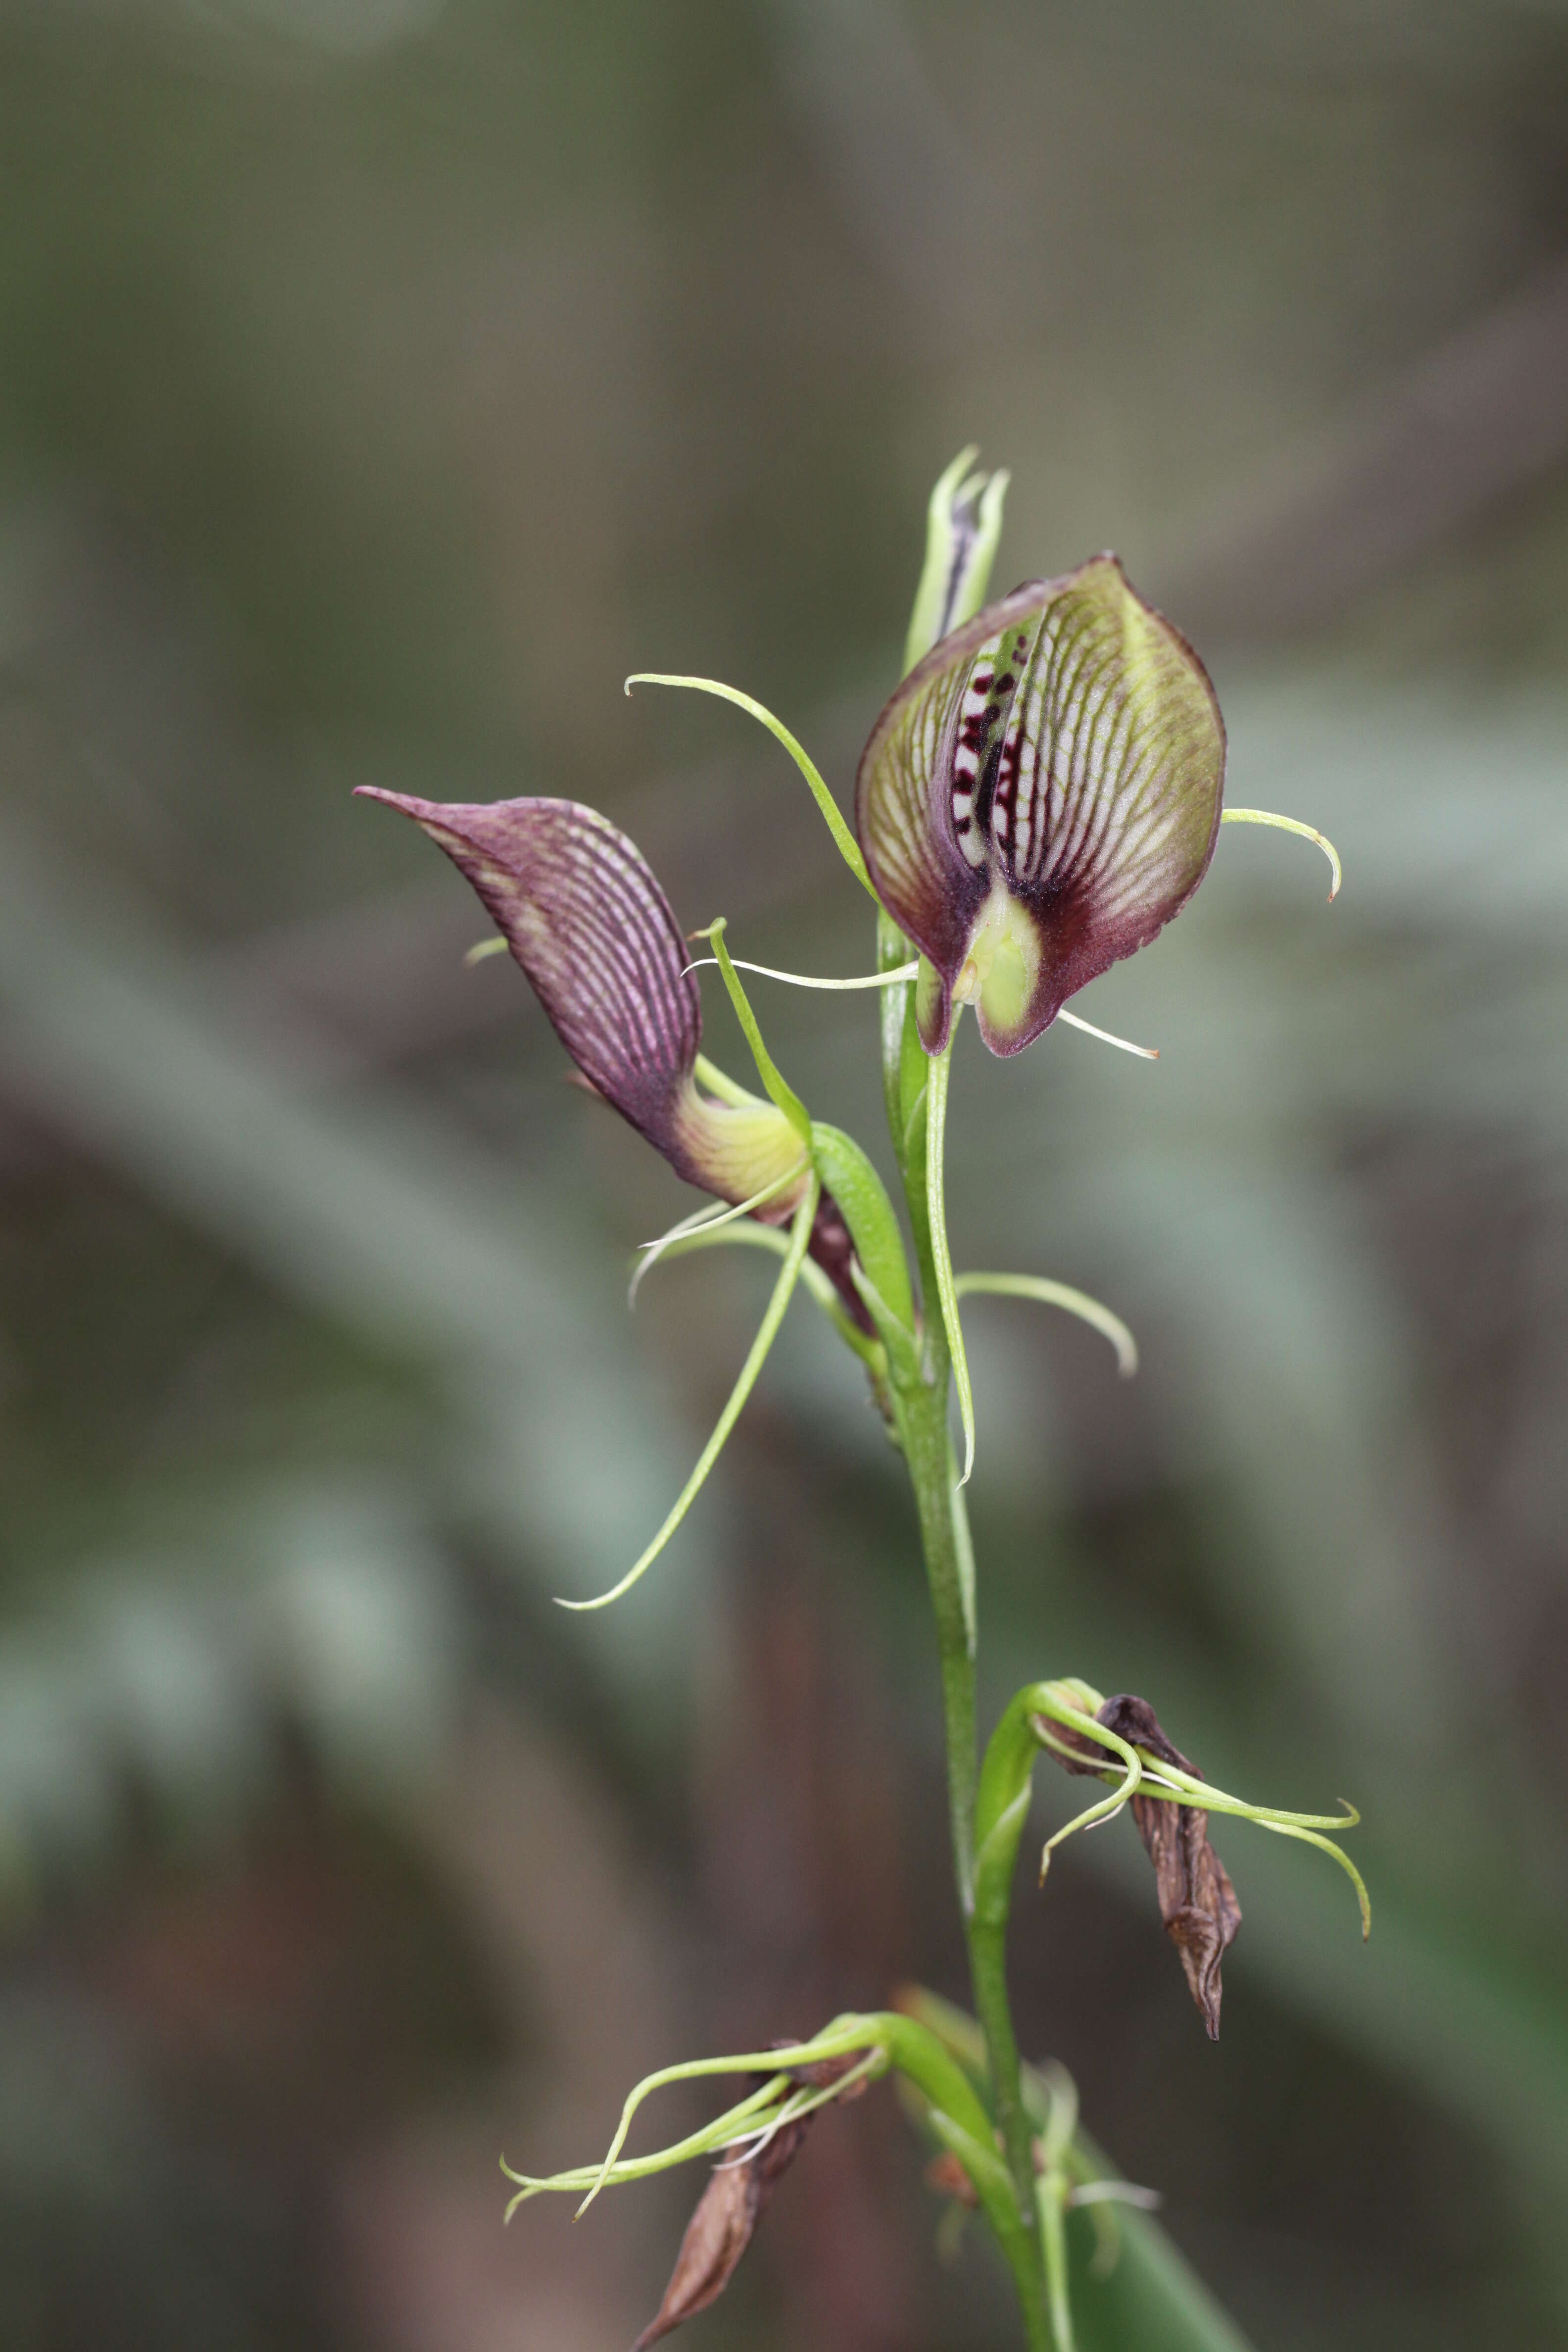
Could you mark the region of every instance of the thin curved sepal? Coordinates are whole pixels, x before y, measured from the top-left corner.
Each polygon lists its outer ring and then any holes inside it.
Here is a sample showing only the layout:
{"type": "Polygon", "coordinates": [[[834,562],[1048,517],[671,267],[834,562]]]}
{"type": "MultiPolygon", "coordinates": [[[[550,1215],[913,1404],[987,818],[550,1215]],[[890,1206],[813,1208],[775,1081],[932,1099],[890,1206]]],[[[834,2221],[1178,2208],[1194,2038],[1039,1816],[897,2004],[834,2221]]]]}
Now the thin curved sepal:
{"type": "Polygon", "coordinates": [[[879,2074],[893,2066],[962,2135],[974,2159],[980,2199],[1002,2231],[1016,2224],[1005,2169],[990,2146],[990,2122],[974,2090],[934,2032],[913,2017],[897,2012],[847,2013],[807,2041],[762,2051],[681,2063],[650,2073],[628,2095],[609,2147],[599,2164],[542,2178],[521,2175],[503,2163],[502,2169],[526,2198],[547,2192],[583,2193],[582,2212],[606,2184],[647,2174],[775,2129],[786,2119],[782,2111],[802,2089],[825,2092],[825,2100],[842,2095],[849,2074],[837,2075],[829,2085],[799,2084],[804,2070],[864,2053],[864,2073],[879,2074]],[[758,2074],[764,2079],[742,2100],[686,2139],[647,2158],[624,2158],[621,2151],[641,2105],[660,2088],[705,2077],[758,2074]]]}
{"type": "Polygon", "coordinates": [[[903,667],[906,674],[943,637],[974,614],[984,603],[1002,524],[1005,498],[1010,477],[1004,468],[989,475],[973,469],[979,447],[973,444],[963,449],[935,483],[928,505],[926,550],[906,641],[903,667]]]}
{"type": "MultiPolygon", "coordinates": [[[[779,1258],[788,1255],[789,1234],[779,1227],[762,1224],[748,1219],[721,1225],[718,1221],[695,1226],[673,1240],[661,1255],[661,1264],[710,1248],[736,1245],[762,1249],[779,1258]]],[[[868,1337],[845,1312],[832,1281],[808,1255],[800,1267],[800,1283],[851,1349],[866,1364],[886,1376],[886,1354],[880,1341],[868,1337]]]]}
{"type": "Polygon", "coordinates": [[[1170,1794],[1181,1801],[1202,1807],[1205,1811],[1241,1819],[1276,1833],[1317,1846],[1330,1855],[1348,1875],[1357,1895],[1364,1941],[1371,1936],[1371,1897],[1360,1870],[1334,1840],[1322,1832],[1356,1827],[1362,1819],[1358,1810],[1342,1799],[1342,1812],[1338,1816],[1319,1816],[1254,1804],[1234,1797],[1197,1777],[1156,1760],[1146,1767],[1146,1787],[1155,1795],[1170,1794]]]}
{"type": "Polygon", "coordinates": [[[1129,1327],[1114,1312],[1088,1294],[1048,1278],[1010,1274],[970,1273],[956,1277],[955,1293],[959,1300],[969,1295],[1017,1297],[1057,1307],[1072,1315],[1100,1332],[1113,1347],[1121,1378],[1133,1377],[1139,1366],[1137,1343],[1129,1327]]]}
{"type": "Polygon", "coordinates": [[[619,2158],[605,2165],[574,2168],[548,2177],[523,2176],[501,2160],[503,2175],[517,2185],[517,2192],[508,2203],[504,2218],[508,2221],[518,2206],[543,2194],[575,2194],[583,2198],[576,2218],[581,2218],[604,2187],[626,2185],[731,2146],[758,2116],[774,2117],[790,2087],[788,2075],[773,2074],[748,2095],[681,2140],[655,2150],[641,2158],[619,2158]]]}
{"type": "Polygon", "coordinates": [[[765,1092],[808,1147],[811,1139],[811,1120],[805,1107],[778,1070],[762,1037],[761,1029],[725,943],[726,919],[721,918],[692,938],[708,940],[713,946],[714,957],[751,1051],[765,1092]]]}
{"type": "MultiPolygon", "coordinates": [[[[1243,1820],[1279,1834],[1314,1845],[1328,1853],[1347,1875],[1356,1892],[1364,1941],[1371,1931],[1370,1894],[1354,1862],[1325,1831],[1358,1826],[1362,1816],[1343,1800],[1340,1816],[1320,1816],[1255,1804],[1235,1797],[1146,1748],[1138,1749],[1143,1767],[1142,1790],[1148,1797],[1243,1820]]],[[[1121,1756],[1127,1745],[1104,1724],[1089,1717],[1070,1726],[1121,1756]]],[[[1052,1738],[1042,1727],[1041,1741],[1061,1760],[1083,1769],[1083,1749],[1052,1738]]]]}
{"type": "Polygon", "coordinates": [[[717,1210],[700,1210],[681,1220],[655,1240],[641,1246],[640,1257],[628,1288],[628,1307],[635,1307],[637,1294],[647,1273],[679,1242],[723,1228],[751,1214],[789,1187],[805,1171],[805,1156],[744,1202],[717,1210]]]}
{"type": "Polygon", "coordinates": [[[1042,1886],[1047,1874],[1052,1853],[1068,1837],[1114,1816],[1131,1801],[1145,1780],[1145,1764],[1135,1748],[1062,1696],[1060,1685],[1047,1685],[1039,1695],[1040,1704],[1031,1710],[1031,1727],[1043,1747],[1050,1744],[1040,1733],[1041,1721],[1047,1718],[1082,1734],[1087,1733],[1113,1751],[1122,1768],[1122,1780],[1110,1796],[1085,1809],[1046,1841],[1042,1853],[1038,1882],[1042,1886]]]}
{"type": "MultiPolygon", "coordinates": [[[[641,2081],[628,2095],[605,2157],[593,2173],[595,2193],[610,2179],[637,2110],[655,2091],[682,2082],[728,2074],[760,2073],[788,2083],[790,2070],[840,2056],[874,2038],[871,2018],[850,2015],[834,2021],[823,2032],[806,2042],[767,2052],[680,2063],[654,2072],[641,2081]]],[[[590,2195],[581,2210],[594,2200],[590,2195]]]]}
{"type": "Polygon", "coordinates": [[[795,736],[766,707],[746,693],[718,680],[694,676],[636,672],[624,681],[627,696],[637,683],[650,683],[705,692],[733,704],[759,721],[785,748],[809,788],[845,863],[871,898],[877,898],[861,850],[815,763],[795,736]]]}
{"type": "MultiPolygon", "coordinates": [[[[919,968],[915,961],[888,971],[844,978],[800,975],[741,959],[731,959],[733,969],[805,989],[826,992],[850,992],[884,989],[913,978],[919,968]]],[[[717,962],[718,958],[695,960],[688,968],[694,971],[717,962]]]]}
{"type": "Polygon", "coordinates": [[[1185,902],[1206,871],[1217,835],[1225,767],[1225,730],[1208,676],[1185,638],[1134,593],[1113,555],[1101,555],[1059,579],[1027,583],[955,630],[918,664],[884,709],[861,759],[857,785],[857,831],[883,907],[931,964],[935,983],[919,995],[922,1042],[934,1054],[946,1040],[953,1002],[975,1001],[986,1045],[1000,1055],[1020,1051],[1088,982],[1151,940],[1185,902]]]}
{"type": "Polygon", "coordinates": [[[557,1605],[580,1613],[611,1605],[636,1584],[675,1534],[708,1477],[761,1371],[787,1309],[809,1244],[821,1188],[814,1171],[808,1176],[792,1222],[788,1249],[759,1329],[726,1405],[684,1488],[662,1527],[639,1559],[616,1586],[594,1599],[583,1602],[557,1596],[557,1605]]]}
{"type": "Polygon", "coordinates": [[[942,1049],[931,1061],[926,1104],[926,1194],[931,1257],[964,1436],[964,1464],[957,1484],[962,1489],[973,1473],[975,1447],[975,1424],[972,1385],[964,1346],[946,1223],[944,1164],[946,1116],[952,1036],[951,1030],[942,1049]]]}
{"type": "Polygon", "coordinates": [[[1334,845],[1318,829],[1303,822],[1274,813],[1253,809],[1229,808],[1223,811],[1221,823],[1255,824],[1286,831],[1313,842],[1326,856],[1331,869],[1330,904],[1338,895],[1342,884],[1342,866],[1334,845]]]}
{"type": "Polygon", "coordinates": [[[1160,1059],[1160,1049],[1145,1047],[1090,1023],[1063,1006],[1056,1016],[1059,1021],[1097,1040],[1144,1060],[1156,1061],[1160,1059]]]}

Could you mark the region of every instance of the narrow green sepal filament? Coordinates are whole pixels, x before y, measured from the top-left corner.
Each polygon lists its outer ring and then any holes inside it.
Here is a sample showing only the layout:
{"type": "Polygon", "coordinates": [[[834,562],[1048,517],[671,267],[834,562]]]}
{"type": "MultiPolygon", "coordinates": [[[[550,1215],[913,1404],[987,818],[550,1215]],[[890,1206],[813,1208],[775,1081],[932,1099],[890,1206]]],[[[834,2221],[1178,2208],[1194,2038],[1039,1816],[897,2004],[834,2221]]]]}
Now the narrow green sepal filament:
{"type": "Polygon", "coordinates": [[[795,1128],[805,1144],[810,1145],[812,1124],[805,1105],[784,1079],[766,1047],[754,1013],[724,942],[725,919],[720,918],[703,931],[691,936],[710,940],[717,963],[751,1050],[766,1093],[795,1128]]]}
{"type": "Polygon", "coordinates": [[[1331,903],[1338,896],[1342,881],[1342,866],[1334,845],[1320,830],[1301,821],[1273,813],[1252,809],[1226,808],[1222,812],[1221,823],[1245,823],[1287,831],[1311,841],[1322,851],[1330,864],[1331,879],[1329,898],[1331,903]]]}
{"type": "Polygon", "coordinates": [[[804,1157],[749,1199],[732,1206],[698,1211],[677,1223],[654,1241],[641,1245],[642,1255],[628,1288],[628,1306],[633,1306],[643,1278],[655,1264],[678,1243],[700,1234],[712,1233],[745,1217],[786,1189],[804,1171],[806,1164],[804,1157]]]}
{"type": "Polygon", "coordinates": [[[581,2215],[604,2187],[646,2177],[699,2157],[763,2141],[782,2126],[841,2096],[853,2081],[897,2069],[922,2101],[933,2133],[958,2156],[1012,2259],[1017,2260],[1019,2233],[1005,2168],[994,2150],[987,2112],[963,2069],[925,2023],[897,2011],[841,2015],[811,2040],[794,2045],[671,2065],[647,2076],[628,2095],[609,2148],[601,2163],[545,2177],[522,2176],[502,2162],[502,2170],[519,2188],[508,2210],[541,2193],[579,2194],[581,2215]],[[750,2094],[686,2138],[642,2158],[621,2155],[632,2123],[644,2102],[661,2087],[712,2076],[751,2074],[764,2077],[750,2094]],[[861,2063],[826,2086],[813,2089],[794,2080],[800,2069],[858,2054],[861,2063]]]}
{"type": "Polygon", "coordinates": [[[1114,1348],[1121,1374],[1125,1379],[1136,1374],[1139,1360],[1136,1341],[1129,1327],[1113,1311],[1086,1293],[1051,1279],[1026,1275],[971,1273],[957,1276],[954,1286],[958,1299],[969,1295],[988,1295],[1022,1298],[1057,1307],[1070,1313],[1101,1333],[1114,1348]]]}
{"type": "Polygon", "coordinates": [[[574,1612],[588,1612],[610,1605],[635,1585],[677,1531],[708,1477],[761,1371],[782,1323],[805,1257],[821,1189],[815,1173],[810,1171],[792,1223],[788,1249],[762,1323],[730,1397],[710,1439],[671,1512],[644,1553],[616,1585],[591,1601],[578,1601],[557,1596],[558,1605],[574,1612]]]}
{"type": "Polygon", "coordinates": [[[746,711],[770,731],[789,753],[810,790],[846,864],[871,898],[877,899],[860,848],[815,763],[791,731],[756,698],[722,682],[700,677],[671,674],[635,673],[624,681],[627,696],[637,683],[652,683],[701,691],[721,698],[746,711]]]}

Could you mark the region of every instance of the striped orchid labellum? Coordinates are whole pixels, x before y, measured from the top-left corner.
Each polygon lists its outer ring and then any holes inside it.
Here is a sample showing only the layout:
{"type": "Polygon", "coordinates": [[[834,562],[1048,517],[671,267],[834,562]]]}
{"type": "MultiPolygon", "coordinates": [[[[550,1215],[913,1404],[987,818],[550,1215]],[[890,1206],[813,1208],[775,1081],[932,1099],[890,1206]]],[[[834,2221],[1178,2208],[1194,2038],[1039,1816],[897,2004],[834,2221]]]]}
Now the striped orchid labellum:
{"type": "Polygon", "coordinates": [[[916,1007],[921,1041],[931,1055],[946,1047],[955,1003],[973,1003],[985,1045],[1001,1055],[1017,1053],[1053,1022],[1068,998],[1149,940],[1184,904],[1208,869],[1221,817],[1226,739],[1205,667],[1182,635],[1131,590],[1114,555],[1100,555],[1060,579],[1026,583],[949,634],[916,665],[881,713],[858,767],[857,827],[873,884],[888,913],[922,953],[916,1007]]]}
{"type": "MultiPolygon", "coordinates": [[[[726,1082],[723,1100],[699,1082],[702,1005],[690,950],[659,884],[636,845],[599,813],[574,801],[530,797],[483,804],[440,803],[368,786],[360,793],[403,812],[449,856],[489,912],[584,1081],[658,1150],[683,1180],[771,1224],[789,1223],[810,1181],[807,1141],[782,1108],[726,1082]]],[[[837,1204],[824,1193],[816,1208],[809,1250],[837,1286],[858,1324],[870,1327],[850,1274],[851,1244],[837,1204]]]]}

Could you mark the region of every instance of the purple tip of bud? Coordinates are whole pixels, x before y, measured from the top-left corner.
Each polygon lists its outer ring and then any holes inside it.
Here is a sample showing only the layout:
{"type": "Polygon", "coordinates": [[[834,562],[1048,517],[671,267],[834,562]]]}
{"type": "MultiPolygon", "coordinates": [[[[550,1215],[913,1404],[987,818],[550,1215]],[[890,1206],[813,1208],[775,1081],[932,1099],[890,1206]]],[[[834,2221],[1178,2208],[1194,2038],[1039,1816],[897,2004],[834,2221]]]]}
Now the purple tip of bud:
{"type": "Polygon", "coordinates": [[[446,804],[366,786],[358,791],[408,815],[451,857],[491,914],[577,1067],[595,1089],[695,1182],[704,1180],[687,1164],[681,1113],[692,1091],[692,1072],[700,1040],[700,998],[688,948],[664,893],[636,845],[596,811],[571,801],[525,797],[487,804],[446,804]]]}

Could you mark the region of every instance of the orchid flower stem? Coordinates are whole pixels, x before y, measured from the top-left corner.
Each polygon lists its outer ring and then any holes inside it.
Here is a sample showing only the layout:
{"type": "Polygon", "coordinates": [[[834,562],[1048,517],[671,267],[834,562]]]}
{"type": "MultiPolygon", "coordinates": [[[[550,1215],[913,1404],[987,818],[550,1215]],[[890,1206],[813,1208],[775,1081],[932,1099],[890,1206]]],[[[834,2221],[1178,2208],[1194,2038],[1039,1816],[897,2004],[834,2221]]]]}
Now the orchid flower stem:
{"type": "MultiPolygon", "coordinates": [[[[876,964],[897,981],[882,997],[881,1046],[887,1120],[905,1195],[923,1303],[923,1347],[912,1362],[892,1370],[893,1405],[919,1520],[940,1658],[954,1868],[984,2050],[993,2120],[1000,2129],[1012,2199],[1005,2229],[990,2214],[1015,2281],[1028,2352],[1060,2352],[1052,2326],[1035,2182],[1033,2147],[1005,1973],[1005,1918],[982,1920],[977,1914],[976,1812],[980,1780],[977,1748],[973,1567],[962,1481],[956,1474],[948,1424],[950,1384],[956,1376],[963,1420],[967,1474],[973,1449],[973,1408],[945,1220],[943,1156],[951,1038],[942,1057],[927,1057],[917,1031],[913,987],[903,977],[910,944],[884,910],[879,914],[876,964]]],[[[1006,476],[971,477],[973,450],[964,450],[938,483],[931,502],[927,553],[906,651],[906,669],[983,604],[1001,521],[1006,476]]]]}
{"type": "Polygon", "coordinates": [[[1020,2087],[1020,2061],[1009,2008],[1005,1969],[1005,1917],[980,1919],[976,1910],[975,1810],[978,1786],[973,1570],[966,1514],[947,1424],[952,1364],[948,1332],[957,1328],[955,1299],[950,1322],[940,1310],[944,1282],[952,1291],[940,1177],[927,1188],[930,1164],[941,1160],[946,1062],[925,1065],[930,1120],[907,1114],[899,1066],[904,1045],[889,1025],[884,1034],[889,1118],[909,1206],[926,1311],[923,1358],[911,1375],[894,1376],[898,1424],[918,1515],[936,1629],[944,1709],[952,1843],[977,2011],[984,2032],[993,2113],[1002,2136],[1018,2227],[1003,2246],[1014,2273],[1029,2352],[1053,2352],[1029,2126],[1020,2087]]]}

